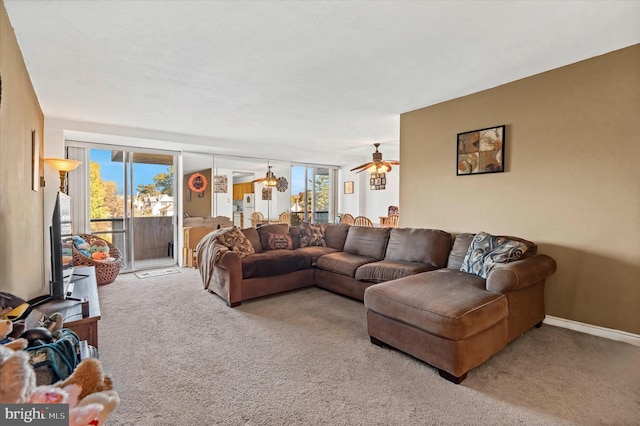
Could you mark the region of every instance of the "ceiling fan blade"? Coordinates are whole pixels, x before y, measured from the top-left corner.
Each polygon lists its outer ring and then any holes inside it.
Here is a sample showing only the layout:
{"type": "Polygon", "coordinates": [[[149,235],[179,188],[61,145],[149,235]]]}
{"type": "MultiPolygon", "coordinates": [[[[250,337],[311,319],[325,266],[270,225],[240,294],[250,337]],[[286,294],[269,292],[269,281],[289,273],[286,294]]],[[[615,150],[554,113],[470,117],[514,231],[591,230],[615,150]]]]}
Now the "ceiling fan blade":
{"type": "Polygon", "coordinates": [[[385,162],[389,163],[387,164],[394,165],[400,165],[400,162],[397,160],[390,160],[385,162]]]}
{"type": "Polygon", "coordinates": [[[264,181],[265,179],[266,181],[266,177],[262,178],[261,178],[251,181],[251,183],[259,183],[264,181]]]}
{"type": "Polygon", "coordinates": [[[359,172],[362,171],[367,168],[371,166],[374,163],[369,162],[364,164],[363,164],[356,167],[350,170],[351,171],[355,171],[359,172]]]}

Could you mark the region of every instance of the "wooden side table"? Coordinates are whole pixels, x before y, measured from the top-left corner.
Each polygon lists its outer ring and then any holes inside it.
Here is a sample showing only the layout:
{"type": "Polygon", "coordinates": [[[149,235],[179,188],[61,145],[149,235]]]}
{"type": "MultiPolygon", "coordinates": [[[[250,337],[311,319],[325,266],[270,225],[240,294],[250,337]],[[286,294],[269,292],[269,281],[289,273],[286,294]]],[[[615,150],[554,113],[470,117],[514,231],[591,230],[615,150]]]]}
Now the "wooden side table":
{"type": "Polygon", "coordinates": [[[36,326],[32,323],[38,321],[42,315],[48,316],[56,312],[61,314],[64,322],[63,326],[75,332],[81,341],[86,340],[89,345],[98,348],[98,322],[101,316],[95,272],[93,265],[88,267],[75,267],[73,280],[74,286],[71,297],[78,299],[88,298],[89,306],[88,316],[83,317],[81,301],[68,299],[64,300],[53,300],[37,306],[29,316],[27,322],[28,327],[36,326]]]}

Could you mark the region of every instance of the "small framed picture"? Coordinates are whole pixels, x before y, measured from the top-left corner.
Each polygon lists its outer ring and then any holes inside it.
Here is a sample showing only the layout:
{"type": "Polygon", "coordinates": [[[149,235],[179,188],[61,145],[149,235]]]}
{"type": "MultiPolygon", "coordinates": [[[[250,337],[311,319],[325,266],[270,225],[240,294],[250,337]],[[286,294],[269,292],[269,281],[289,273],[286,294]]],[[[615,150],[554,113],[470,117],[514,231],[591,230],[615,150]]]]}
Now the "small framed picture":
{"type": "Polygon", "coordinates": [[[191,202],[192,200],[192,191],[189,189],[187,189],[186,192],[186,200],[187,202],[191,202]]]}
{"type": "Polygon", "coordinates": [[[354,192],[354,181],[345,181],[344,184],[344,194],[353,194],[354,192]]]}

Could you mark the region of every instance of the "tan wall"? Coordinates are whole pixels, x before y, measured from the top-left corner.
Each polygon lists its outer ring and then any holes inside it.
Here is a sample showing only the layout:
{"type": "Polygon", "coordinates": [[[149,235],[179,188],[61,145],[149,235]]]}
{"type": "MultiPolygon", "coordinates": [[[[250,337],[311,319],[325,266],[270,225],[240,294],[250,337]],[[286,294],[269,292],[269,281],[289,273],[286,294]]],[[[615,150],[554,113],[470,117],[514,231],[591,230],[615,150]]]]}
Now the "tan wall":
{"type": "Polygon", "coordinates": [[[402,225],[438,228],[454,232],[475,232],[483,230],[491,233],[516,235],[539,243],[539,251],[555,258],[559,268],[546,284],[546,314],[586,323],[640,334],[640,106],[640,44],[631,47],[475,94],[404,114],[401,118],[401,193],[402,225]],[[456,176],[456,134],[462,132],[506,123],[505,173],[465,176],[456,176]]]}
{"type": "Polygon", "coordinates": [[[183,211],[191,217],[211,217],[212,194],[211,189],[211,182],[212,170],[208,169],[189,174],[185,174],[183,178],[183,211]],[[198,193],[189,190],[188,183],[191,176],[196,173],[199,173],[206,177],[207,185],[202,198],[198,198],[198,193]],[[191,191],[191,201],[188,201],[188,195],[191,191]]]}
{"type": "Polygon", "coordinates": [[[27,300],[49,291],[43,271],[43,192],[41,187],[38,192],[32,191],[32,130],[36,131],[40,140],[40,149],[37,155],[38,175],[42,175],[42,163],[44,119],[39,103],[33,88],[3,2],[0,2],[0,71],[2,78],[2,99],[0,107],[0,290],[12,293],[27,300]]]}

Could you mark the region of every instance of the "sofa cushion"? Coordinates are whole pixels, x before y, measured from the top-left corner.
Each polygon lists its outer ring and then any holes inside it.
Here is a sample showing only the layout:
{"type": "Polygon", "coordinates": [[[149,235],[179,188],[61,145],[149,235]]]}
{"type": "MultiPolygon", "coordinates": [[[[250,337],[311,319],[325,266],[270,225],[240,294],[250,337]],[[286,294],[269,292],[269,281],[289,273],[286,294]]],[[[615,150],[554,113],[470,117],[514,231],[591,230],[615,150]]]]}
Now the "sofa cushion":
{"type": "Polygon", "coordinates": [[[263,251],[260,239],[260,236],[256,228],[250,227],[251,228],[246,228],[242,229],[242,231],[246,237],[251,243],[254,248],[255,252],[256,253],[260,253],[263,251]]]}
{"type": "Polygon", "coordinates": [[[382,315],[410,325],[432,334],[453,340],[462,340],[490,327],[507,317],[508,307],[506,296],[489,292],[484,289],[484,280],[474,275],[451,269],[439,269],[396,280],[373,285],[365,290],[364,302],[367,308],[382,315]]]}
{"type": "Polygon", "coordinates": [[[461,267],[469,247],[474,238],[475,234],[469,233],[462,233],[456,235],[448,259],[447,268],[456,269],[460,269],[461,267]]]}
{"type": "Polygon", "coordinates": [[[315,246],[311,246],[307,247],[301,247],[295,250],[308,254],[311,257],[312,265],[316,265],[318,258],[323,255],[337,252],[337,250],[333,248],[329,247],[315,246]]]}
{"type": "Polygon", "coordinates": [[[302,252],[291,250],[271,250],[247,256],[242,259],[242,263],[243,279],[276,276],[310,268],[311,266],[311,260],[310,256],[302,252]]]}
{"type": "Polygon", "coordinates": [[[355,275],[355,279],[363,281],[378,283],[401,278],[407,276],[436,269],[434,266],[419,262],[395,261],[385,260],[366,264],[357,269],[355,275]]]}
{"type": "Polygon", "coordinates": [[[324,234],[325,241],[327,246],[338,250],[339,251],[343,251],[348,232],[351,225],[343,223],[334,224],[330,223],[325,225],[324,234]]]}
{"type": "Polygon", "coordinates": [[[381,228],[361,226],[350,226],[344,246],[344,251],[361,256],[372,258],[376,260],[383,260],[389,236],[390,228],[381,228]]]}
{"type": "Polygon", "coordinates": [[[484,232],[481,232],[476,235],[471,243],[460,268],[461,272],[466,272],[485,278],[496,263],[507,263],[521,258],[528,248],[523,242],[508,239],[504,237],[494,236],[484,232]]]}
{"type": "Polygon", "coordinates": [[[290,226],[289,229],[289,234],[292,239],[293,243],[293,249],[296,249],[300,247],[300,227],[298,226],[290,226]]]}
{"type": "Polygon", "coordinates": [[[324,230],[322,225],[303,222],[300,226],[300,247],[317,246],[326,246],[326,242],[324,238],[324,230]]]}
{"type": "Polygon", "coordinates": [[[347,252],[334,252],[336,253],[326,254],[317,259],[316,267],[320,269],[348,276],[354,279],[356,270],[363,265],[369,263],[376,261],[377,259],[371,257],[363,256],[347,252]]]}
{"type": "Polygon", "coordinates": [[[283,249],[284,250],[293,250],[293,243],[292,239],[289,234],[276,234],[267,232],[267,238],[269,250],[283,249]]]}
{"type": "Polygon", "coordinates": [[[225,232],[223,232],[217,236],[217,241],[221,244],[227,247],[231,251],[237,253],[241,257],[256,253],[251,243],[237,226],[235,226],[229,229],[225,232]]]}
{"type": "Polygon", "coordinates": [[[262,247],[262,251],[266,251],[269,250],[267,233],[280,234],[289,234],[289,224],[268,224],[260,227],[257,230],[260,236],[261,245],[262,247]]]}
{"type": "Polygon", "coordinates": [[[396,261],[417,262],[430,265],[436,268],[441,268],[446,266],[447,261],[451,245],[451,235],[445,231],[430,229],[404,228],[391,228],[389,239],[384,259],[388,261],[396,261]]]}

